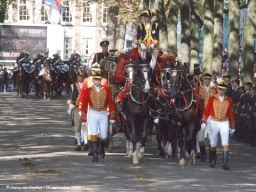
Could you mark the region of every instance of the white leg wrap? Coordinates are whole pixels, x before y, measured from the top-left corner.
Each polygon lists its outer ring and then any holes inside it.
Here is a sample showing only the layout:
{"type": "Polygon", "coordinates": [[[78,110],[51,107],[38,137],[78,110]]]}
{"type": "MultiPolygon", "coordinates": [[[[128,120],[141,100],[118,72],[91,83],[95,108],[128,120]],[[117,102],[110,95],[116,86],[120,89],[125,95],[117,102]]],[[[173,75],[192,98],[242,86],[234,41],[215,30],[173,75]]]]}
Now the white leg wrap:
{"type": "Polygon", "coordinates": [[[78,144],[76,144],[81,146],[81,133],[79,132],[80,133],[75,133],[77,141],[78,144]]]}

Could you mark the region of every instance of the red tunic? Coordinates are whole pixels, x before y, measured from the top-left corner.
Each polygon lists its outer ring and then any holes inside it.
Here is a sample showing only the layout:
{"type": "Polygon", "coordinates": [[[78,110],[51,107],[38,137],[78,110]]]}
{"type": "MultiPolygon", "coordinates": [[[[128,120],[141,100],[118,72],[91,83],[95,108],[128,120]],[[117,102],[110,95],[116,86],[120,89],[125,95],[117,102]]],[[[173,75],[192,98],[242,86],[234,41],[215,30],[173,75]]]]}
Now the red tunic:
{"type": "Polygon", "coordinates": [[[217,93],[215,96],[211,96],[205,109],[203,114],[202,123],[206,123],[207,118],[211,115],[211,120],[216,121],[222,122],[223,121],[229,121],[231,129],[234,129],[235,127],[234,115],[233,113],[232,106],[232,102],[231,98],[224,96],[224,100],[221,102],[217,93]]]}
{"type": "Polygon", "coordinates": [[[82,122],[87,122],[87,118],[88,106],[89,104],[90,110],[99,111],[107,111],[105,110],[109,109],[110,120],[115,120],[115,105],[112,99],[112,94],[110,89],[106,86],[101,86],[99,93],[94,86],[91,87],[86,89],[83,97],[80,98],[80,102],[79,111],[83,112],[82,113],[82,122]]]}

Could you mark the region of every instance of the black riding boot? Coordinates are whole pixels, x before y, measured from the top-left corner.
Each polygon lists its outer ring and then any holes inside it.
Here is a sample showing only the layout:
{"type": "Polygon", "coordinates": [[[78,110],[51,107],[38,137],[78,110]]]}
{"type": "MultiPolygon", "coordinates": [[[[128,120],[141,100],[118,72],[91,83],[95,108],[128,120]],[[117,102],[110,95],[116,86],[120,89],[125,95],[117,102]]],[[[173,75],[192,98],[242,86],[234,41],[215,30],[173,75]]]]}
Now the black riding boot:
{"type": "Polygon", "coordinates": [[[106,141],[105,140],[101,140],[100,145],[100,147],[99,158],[102,159],[105,157],[105,149],[104,151],[106,141]]]}
{"type": "Polygon", "coordinates": [[[230,168],[228,164],[229,151],[224,151],[223,154],[223,170],[229,170],[230,168]]]}
{"type": "Polygon", "coordinates": [[[98,162],[98,153],[97,142],[95,141],[91,141],[92,143],[93,153],[93,157],[92,162],[98,162]]]}
{"type": "MultiPolygon", "coordinates": [[[[210,149],[209,153],[211,153],[211,156],[210,167],[214,168],[216,164],[217,155],[216,154],[216,149],[215,151],[211,151],[210,149]]],[[[209,156],[210,156],[210,155],[209,154],[209,156]]]]}
{"type": "Polygon", "coordinates": [[[93,142],[88,140],[89,147],[88,156],[93,156],[93,154],[92,143],[93,142]]]}
{"type": "Polygon", "coordinates": [[[201,156],[200,161],[206,161],[206,155],[205,144],[204,146],[200,146],[200,148],[201,156]]]}
{"type": "Polygon", "coordinates": [[[212,154],[210,150],[210,144],[209,146],[209,162],[212,162],[212,154]]]}

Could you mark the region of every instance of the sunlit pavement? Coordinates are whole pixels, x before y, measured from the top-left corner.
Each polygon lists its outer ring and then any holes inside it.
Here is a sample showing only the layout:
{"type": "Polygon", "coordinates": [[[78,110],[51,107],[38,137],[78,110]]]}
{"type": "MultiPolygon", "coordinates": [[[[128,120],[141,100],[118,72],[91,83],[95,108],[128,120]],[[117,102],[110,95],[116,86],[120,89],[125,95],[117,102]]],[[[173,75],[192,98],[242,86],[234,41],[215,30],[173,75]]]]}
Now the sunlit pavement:
{"type": "Polygon", "coordinates": [[[70,118],[67,113],[66,102],[66,96],[48,101],[41,99],[34,99],[33,93],[26,98],[19,99],[15,93],[11,92],[4,93],[0,91],[0,191],[117,191],[237,191],[256,191],[256,149],[249,146],[230,139],[230,157],[229,162],[232,170],[226,171],[222,170],[222,155],[220,146],[217,147],[218,156],[216,168],[209,168],[209,162],[201,162],[197,159],[197,165],[193,166],[188,164],[190,160],[186,160],[186,166],[180,167],[176,159],[168,160],[161,158],[157,155],[156,141],[154,138],[152,146],[146,146],[144,160],[138,165],[133,165],[130,158],[125,155],[125,139],[123,133],[120,132],[114,136],[114,140],[113,153],[107,153],[105,159],[95,163],[91,163],[92,157],[87,157],[87,152],[83,151],[76,152],[74,142],[74,134],[71,127],[70,118]]]}

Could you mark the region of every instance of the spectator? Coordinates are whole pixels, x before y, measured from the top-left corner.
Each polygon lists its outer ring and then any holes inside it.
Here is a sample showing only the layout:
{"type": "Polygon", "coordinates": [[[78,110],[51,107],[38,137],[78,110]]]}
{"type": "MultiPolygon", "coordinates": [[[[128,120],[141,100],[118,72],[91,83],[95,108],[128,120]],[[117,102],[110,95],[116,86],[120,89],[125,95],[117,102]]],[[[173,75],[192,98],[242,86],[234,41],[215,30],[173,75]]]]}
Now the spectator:
{"type": "Polygon", "coordinates": [[[8,90],[8,73],[6,68],[5,67],[3,73],[4,79],[3,77],[4,85],[4,92],[7,92],[8,90]]]}

